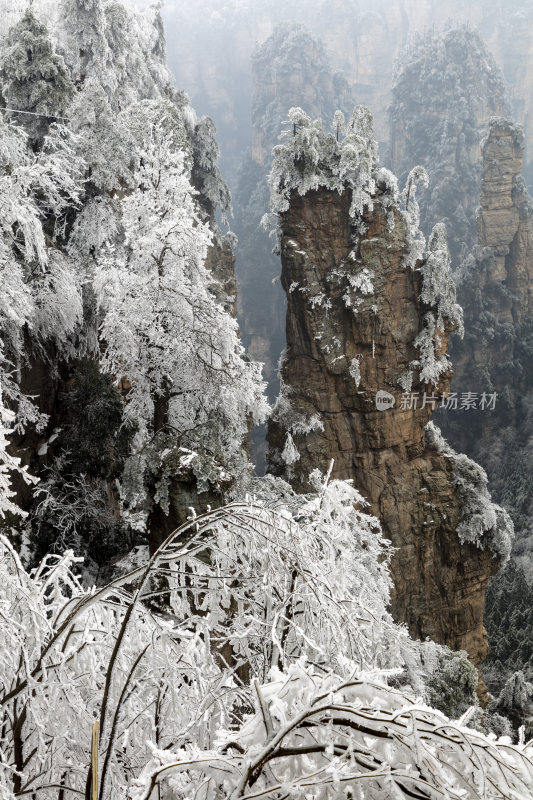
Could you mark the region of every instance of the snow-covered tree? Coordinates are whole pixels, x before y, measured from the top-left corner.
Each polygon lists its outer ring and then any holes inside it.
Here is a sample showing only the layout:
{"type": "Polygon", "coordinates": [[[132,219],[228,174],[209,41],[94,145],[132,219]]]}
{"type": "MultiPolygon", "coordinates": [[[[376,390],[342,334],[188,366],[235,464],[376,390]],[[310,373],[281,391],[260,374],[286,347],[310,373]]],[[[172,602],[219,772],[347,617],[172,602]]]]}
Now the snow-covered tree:
{"type": "Polygon", "coordinates": [[[8,452],[8,437],[12,432],[11,426],[15,417],[15,413],[6,407],[3,402],[0,383],[0,517],[5,518],[6,513],[22,516],[23,512],[14,500],[15,494],[11,484],[12,473],[18,473],[28,483],[32,483],[36,480],[27,472],[27,468],[21,467],[19,458],[12,455],[8,452]]]}
{"type": "Polygon", "coordinates": [[[111,55],[106,37],[106,22],[104,10],[104,3],[100,0],[62,0],[61,16],[62,34],[61,38],[64,43],[66,59],[70,66],[74,81],[79,84],[89,77],[96,77],[106,89],[109,85],[108,67],[111,55]]]}
{"type": "Polygon", "coordinates": [[[216,209],[220,209],[224,215],[231,212],[231,198],[225,182],[222,180],[218,166],[219,148],[215,138],[215,127],[210,117],[204,117],[195,125],[194,134],[194,166],[192,178],[195,185],[200,192],[210,214],[216,209]]]}
{"type": "MultiPolygon", "coordinates": [[[[105,89],[96,79],[88,78],[81,89],[76,95],[69,109],[69,116],[71,120],[71,127],[76,136],[76,148],[79,155],[87,163],[88,173],[87,178],[95,187],[99,193],[116,191],[125,185],[132,148],[123,125],[118,125],[105,89]]],[[[112,216],[111,210],[108,206],[108,214],[112,216]]]]}
{"type": "Polygon", "coordinates": [[[54,125],[46,137],[39,153],[35,154],[27,147],[27,136],[17,125],[0,120],[0,273],[3,277],[3,289],[0,305],[1,362],[0,367],[4,398],[14,404],[17,411],[16,427],[23,429],[27,423],[43,423],[32,402],[23,396],[18,388],[17,377],[25,351],[24,335],[27,330],[37,346],[50,339],[64,340],[74,329],[80,318],[79,287],[68,259],[52,246],[56,237],[62,235],[67,212],[78,203],[80,187],[79,182],[82,166],[74,155],[70,133],[54,125]],[[43,222],[46,218],[51,234],[46,235],[43,222]]]}
{"type": "Polygon", "coordinates": [[[404,265],[414,268],[418,260],[422,258],[426,242],[425,238],[419,227],[420,223],[420,211],[416,196],[417,186],[427,187],[429,184],[429,178],[425,169],[420,166],[415,166],[409,173],[401,198],[404,212],[407,224],[407,233],[408,247],[406,255],[404,259],[404,265]]]}
{"type": "MultiPolygon", "coordinates": [[[[27,523],[37,550],[69,546],[93,552],[97,541],[119,538],[124,534],[117,492],[122,492],[122,510],[139,511],[143,519],[153,503],[167,511],[169,485],[192,458],[184,446],[195,447],[189,478],[202,490],[212,485],[226,489],[243,473],[247,460],[242,445],[253,412],[261,419],[265,412],[259,366],[246,362],[234,319],[221,307],[234,301],[217,282],[218,250],[232,259],[215,221],[216,211],[229,212],[232,202],[217,165],[218,151],[213,123],[207,118],[198,120],[185,94],[173,88],[164,61],[164,36],[157,8],[140,13],[117,2],[66,0],[53,8],[43,0],[37,0],[3,39],[0,67],[17,80],[12,85],[33,98],[36,114],[55,112],[37,103],[65,80],[61,99],[66,128],[41,118],[47,134],[34,151],[19,122],[0,120],[1,185],[0,190],[2,269],[6,288],[0,306],[0,376],[5,404],[17,412],[12,427],[19,438],[31,422],[44,434],[47,419],[35,406],[46,407],[54,426],[37,442],[31,442],[28,454],[41,479],[27,523]],[[123,432],[129,443],[136,430],[135,446],[124,477],[113,470],[104,476],[78,466],[64,432],[71,429],[69,398],[85,359],[99,360],[117,386],[112,392],[125,414],[109,434],[111,454],[123,432]],[[19,389],[39,371],[54,386],[51,403],[43,397],[34,405],[19,389]],[[128,334],[135,340],[139,359],[122,347],[128,334]],[[56,55],[46,35],[45,18],[52,30],[56,55]]],[[[108,394],[97,373],[94,384],[103,390],[93,404],[105,403],[108,394]]],[[[102,544],[101,556],[117,551],[102,544]]]]}
{"type": "Polygon", "coordinates": [[[530,720],[533,712],[533,684],[527,681],[522,671],[519,670],[510,676],[505,683],[497,699],[491,705],[493,709],[502,714],[510,720],[515,730],[525,725],[527,720],[530,720]]]}
{"type": "Polygon", "coordinates": [[[348,123],[345,136],[339,142],[336,135],[324,131],[320,120],[313,121],[301,108],[290,108],[289,113],[290,129],[284,132],[286,142],[274,148],[274,158],[269,180],[271,191],[271,209],[276,215],[288,209],[290,193],[294,191],[301,195],[321,187],[341,191],[348,186],[352,191],[352,201],[350,213],[356,225],[365,208],[372,209],[372,195],[375,190],[374,172],[377,168],[377,146],[374,136],[372,115],[369,110],[361,106],[356,106],[348,123]]]}
{"type": "Polygon", "coordinates": [[[139,445],[147,456],[146,447],[151,440],[163,451],[169,447],[168,434],[172,433],[172,446],[199,449],[236,475],[236,461],[242,465],[241,443],[246,433],[246,420],[250,414],[262,420],[266,407],[263,401],[259,367],[244,360],[236,323],[218,303],[209,288],[214,279],[204,264],[213,235],[202,216],[189,177],[185,153],[176,147],[163,122],[151,126],[138,153],[138,164],[132,180],[137,189],[126,194],[120,205],[120,222],[124,235],[123,241],[109,244],[107,254],[99,257],[95,278],[96,297],[101,311],[102,364],[105,370],[127,384],[126,418],[139,427],[139,445]]]}
{"type": "MultiPolygon", "coordinates": [[[[464,333],[462,308],[456,303],[456,289],[451,273],[451,262],[446,237],[446,227],[440,222],[433,229],[429,239],[428,248],[418,268],[422,274],[422,282],[420,298],[425,307],[429,308],[424,315],[424,327],[415,340],[415,346],[420,350],[420,358],[412,362],[412,366],[420,368],[420,381],[437,386],[442,375],[451,369],[451,362],[446,352],[442,352],[443,337],[448,331],[455,330],[461,337],[464,333]]],[[[405,192],[407,209],[409,193],[414,191],[414,187],[410,189],[407,186],[405,192]]]]}
{"type": "Polygon", "coordinates": [[[8,112],[7,116],[27,131],[33,146],[41,144],[51,122],[64,115],[72,96],[74,89],[67,69],[62,58],[54,52],[46,26],[37,19],[29,7],[21,20],[10,29],[0,55],[0,72],[1,92],[6,101],[7,106],[23,113],[8,112]]]}
{"type": "Polygon", "coordinates": [[[111,56],[108,70],[111,92],[109,99],[115,109],[124,109],[141,98],[156,99],[163,94],[172,95],[169,85],[170,76],[165,61],[165,42],[159,7],[154,5],[141,12],[117,0],[107,0],[104,5],[105,25],[105,35],[111,56]]]}

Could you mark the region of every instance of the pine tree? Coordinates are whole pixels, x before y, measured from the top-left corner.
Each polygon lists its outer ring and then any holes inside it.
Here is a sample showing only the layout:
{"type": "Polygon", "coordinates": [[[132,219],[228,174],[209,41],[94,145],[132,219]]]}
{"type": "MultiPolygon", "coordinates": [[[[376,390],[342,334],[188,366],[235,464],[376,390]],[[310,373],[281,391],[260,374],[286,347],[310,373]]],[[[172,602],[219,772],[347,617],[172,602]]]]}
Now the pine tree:
{"type": "Polygon", "coordinates": [[[516,729],[525,723],[527,714],[531,711],[533,696],[533,685],[526,680],[522,671],[516,671],[507,681],[498,698],[495,704],[495,708],[509,718],[514,728],[516,729]]]}
{"type": "Polygon", "coordinates": [[[36,19],[32,11],[28,9],[20,21],[11,28],[8,34],[4,52],[1,58],[1,73],[2,93],[8,107],[19,111],[30,112],[26,114],[9,112],[8,117],[26,129],[33,147],[39,147],[52,121],[63,116],[73,94],[74,88],[62,57],[54,52],[46,26],[36,19]],[[43,116],[30,116],[36,113],[43,116]]]}

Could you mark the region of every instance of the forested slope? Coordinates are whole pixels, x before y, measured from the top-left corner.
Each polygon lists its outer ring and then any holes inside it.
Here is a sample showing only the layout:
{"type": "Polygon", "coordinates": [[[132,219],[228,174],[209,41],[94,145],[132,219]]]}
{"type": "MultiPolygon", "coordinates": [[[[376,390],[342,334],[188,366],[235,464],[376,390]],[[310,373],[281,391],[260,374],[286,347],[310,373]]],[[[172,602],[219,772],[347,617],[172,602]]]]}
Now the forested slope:
{"type": "Polygon", "coordinates": [[[2,40],[0,60],[3,102],[8,110],[2,114],[2,262],[4,289],[1,312],[3,428],[13,431],[11,457],[21,458],[15,499],[25,513],[6,520],[33,553],[72,547],[88,556],[95,567],[139,541],[157,542],[182,519],[184,506],[219,502],[246,471],[247,458],[242,446],[250,418],[265,415],[259,367],[245,360],[235,321],[230,312],[234,303],[231,247],[215,223],[214,212],[230,210],[230,196],[217,167],[218,149],[211,120],[197,118],[185,94],[173,88],[164,60],[164,42],[158,13],[135,14],[118,3],[66,3],[58,7],[50,34],[38,5],[23,13],[2,40]]]}

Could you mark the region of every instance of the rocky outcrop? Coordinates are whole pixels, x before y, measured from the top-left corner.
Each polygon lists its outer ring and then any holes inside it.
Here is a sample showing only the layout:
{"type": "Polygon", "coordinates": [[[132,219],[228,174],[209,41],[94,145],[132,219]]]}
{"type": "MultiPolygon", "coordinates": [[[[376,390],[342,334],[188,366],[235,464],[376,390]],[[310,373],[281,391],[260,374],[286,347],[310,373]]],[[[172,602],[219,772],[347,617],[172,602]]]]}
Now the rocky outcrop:
{"type": "Polygon", "coordinates": [[[529,592],[524,575],[530,583],[533,576],[533,490],[531,484],[533,469],[533,417],[530,398],[533,387],[533,221],[531,202],[521,177],[524,142],[521,129],[504,119],[493,119],[482,147],[483,158],[480,208],[477,222],[478,244],[464,262],[458,277],[458,297],[464,309],[465,336],[463,341],[451,343],[455,372],[451,388],[456,392],[490,393],[496,399],[491,410],[472,409],[468,411],[438,412],[438,422],[453,445],[476,459],[487,470],[492,496],[509,510],[516,531],[511,566],[492,580],[487,599],[487,621],[491,650],[484,669],[490,689],[497,694],[515,669],[531,674],[533,647],[529,625],[530,615],[524,602],[529,592]]]}
{"type": "Polygon", "coordinates": [[[217,230],[215,232],[213,245],[209,248],[206,261],[206,266],[214,276],[216,281],[213,287],[213,290],[217,297],[228,313],[235,317],[237,312],[237,284],[235,272],[235,257],[231,246],[227,239],[221,237],[217,230]]]}
{"type": "Polygon", "coordinates": [[[522,129],[506,119],[493,119],[490,123],[489,130],[482,147],[483,159],[482,182],[480,198],[480,211],[477,222],[478,240],[480,248],[490,248],[493,256],[491,267],[477,281],[471,276],[470,283],[476,282],[479,286],[486,286],[493,282],[499,282],[509,290],[511,302],[501,309],[502,317],[513,321],[517,326],[533,309],[533,231],[531,203],[521,177],[524,149],[524,139],[522,129]]]}
{"type": "MultiPolygon", "coordinates": [[[[427,321],[428,306],[422,300],[425,262],[406,263],[412,231],[386,183],[378,180],[372,210],[365,211],[363,220],[353,218],[351,192],[320,188],[301,196],[295,191],[280,219],[282,280],[287,296],[287,349],[281,372],[283,390],[269,428],[271,471],[286,476],[299,491],[307,491],[309,473],[317,467],[324,473],[333,459],[332,476],[352,480],[366,498],[395,548],[391,564],[394,583],[393,611],[397,620],[406,622],[414,637],[428,637],[457,649],[466,649],[475,665],[481,663],[488,650],[483,618],[485,592],[489,578],[500,566],[500,558],[481,542],[461,542],[458,531],[470,511],[458,479],[455,458],[426,433],[436,399],[448,391],[452,370],[442,369],[435,386],[420,382],[420,336],[427,321]],[[383,392],[384,403],[378,409],[378,393],[383,392]]],[[[440,336],[434,338],[436,360],[446,352],[448,336],[454,326],[449,320],[440,336]]]]}
{"type": "Polygon", "coordinates": [[[477,224],[479,244],[465,261],[458,279],[458,295],[465,314],[465,339],[452,345],[455,375],[452,387],[455,391],[492,392],[498,400],[490,413],[478,410],[445,416],[443,422],[449,440],[480,462],[487,471],[495,498],[506,506],[514,519],[516,531],[515,553],[529,574],[533,574],[530,552],[533,493],[529,480],[533,467],[528,445],[533,434],[533,424],[529,399],[533,384],[533,209],[521,176],[524,142],[521,129],[504,119],[493,119],[483,146],[483,175],[477,224]]]}
{"type": "Polygon", "coordinates": [[[284,346],[283,332],[285,311],[284,297],[279,282],[279,259],[272,254],[272,242],[261,226],[261,220],[268,207],[268,187],[266,179],[272,162],[272,150],[279,141],[279,132],[287,118],[287,111],[294,106],[305,106],[313,118],[322,117],[327,125],[331,122],[336,108],[351,107],[350,89],[343,77],[332,69],[329,54],[320,38],[312,35],[300,25],[279,25],[274,32],[252,55],[252,73],[253,83],[251,124],[252,128],[251,153],[246,156],[234,196],[235,209],[235,229],[240,243],[236,251],[239,283],[239,317],[247,350],[254,359],[264,363],[264,374],[273,389],[272,396],[276,396],[278,389],[276,372],[279,356],[284,346]]]}
{"type": "Polygon", "coordinates": [[[454,25],[467,24],[478,31],[503,72],[508,85],[512,87],[512,116],[525,127],[528,154],[526,160],[528,171],[533,153],[533,100],[531,31],[533,26],[533,11],[528,0],[516,0],[504,3],[499,0],[446,0],[437,3],[433,0],[329,0],[294,0],[290,3],[275,0],[258,8],[252,4],[232,2],[226,3],[223,14],[214,0],[201,0],[192,11],[190,4],[182,0],[166,10],[170,62],[179,84],[189,87],[195,104],[209,112],[215,119],[225,154],[225,175],[235,174],[242,149],[250,144],[249,112],[251,101],[250,57],[254,47],[266,41],[278,23],[299,22],[321,37],[332,54],[334,68],[344,72],[359,101],[371,108],[375,116],[377,139],[387,143],[389,126],[388,115],[395,63],[404,47],[418,34],[425,36],[433,29],[440,29],[453,19],[454,25]],[[212,45],[221,41],[227,42],[227,48],[212,45]]]}
{"type": "Polygon", "coordinates": [[[507,109],[507,94],[502,73],[479,35],[466,25],[444,32],[421,35],[402,56],[394,83],[390,111],[390,133],[392,169],[403,183],[414,165],[419,164],[425,167],[429,177],[429,186],[420,193],[421,227],[427,236],[435,222],[445,222],[448,230],[448,240],[454,268],[459,264],[465,248],[471,249],[476,242],[476,214],[481,184],[481,158],[480,141],[491,117],[505,114],[507,109]]]}

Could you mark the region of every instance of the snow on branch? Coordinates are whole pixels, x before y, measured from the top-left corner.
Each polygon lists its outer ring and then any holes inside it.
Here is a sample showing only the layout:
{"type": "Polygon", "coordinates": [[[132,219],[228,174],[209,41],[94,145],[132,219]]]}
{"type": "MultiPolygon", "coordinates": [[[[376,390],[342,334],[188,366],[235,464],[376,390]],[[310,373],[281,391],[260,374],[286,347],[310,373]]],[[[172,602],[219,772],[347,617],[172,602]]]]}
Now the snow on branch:
{"type": "MultiPolygon", "coordinates": [[[[313,120],[299,107],[290,108],[288,121],[291,127],[282,134],[286,140],[274,148],[274,158],[269,180],[271,195],[271,211],[278,215],[288,209],[290,195],[294,192],[304,195],[321,187],[341,192],[347,189],[351,191],[350,215],[354,223],[361,230],[365,229],[361,219],[365,210],[372,210],[376,188],[376,178],[378,171],[378,149],[374,134],[373,121],[370,111],[363,106],[356,106],[347,125],[342,112],[336,111],[333,124],[334,133],[324,132],[321,119],[313,120]]],[[[394,191],[393,182],[388,182],[388,189],[394,191]]],[[[381,170],[380,176],[383,181],[384,174],[381,170]]]]}
{"type": "Polygon", "coordinates": [[[488,488],[488,478],[483,468],[465,455],[456,453],[444,439],[439,429],[431,421],[426,428],[426,440],[429,446],[444,454],[453,462],[453,480],[463,500],[462,515],[457,529],[457,533],[462,544],[466,542],[472,543],[481,549],[488,547],[491,552],[504,563],[509,559],[514,532],[514,526],[507,512],[498,505],[492,502],[488,488]]]}
{"type": "Polygon", "coordinates": [[[455,330],[462,337],[464,332],[462,308],[456,303],[456,289],[451,273],[451,264],[449,251],[447,245],[445,224],[439,223],[434,226],[429,239],[428,248],[421,263],[417,260],[419,264],[418,269],[422,274],[422,282],[420,299],[427,310],[424,315],[422,329],[414,343],[420,354],[420,358],[412,362],[411,366],[420,368],[420,381],[437,386],[442,375],[451,369],[451,363],[446,352],[441,352],[443,343],[442,337],[448,330],[455,330]]]}
{"type": "Polygon", "coordinates": [[[280,480],[257,481],[258,497],[192,517],[171,535],[149,559],[120,574],[106,586],[84,590],[72,571],[76,561],[71,552],[46,558],[32,573],[26,572],[10,542],[0,538],[0,612],[4,647],[0,648],[0,695],[1,739],[0,794],[7,799],[32,793],[37,800],[55,798],[59,786],[68,794],[84,794],[92,779],[88,776],[92,723],[99,721],[99,770],[95,780],[100,800],[132,800],[202,796],[208,798],[275,796],[301,797],[302,791],[326,798],[344,798],[347,786],[355,797],[377,800],[392,791],[418,790],[421,797],[478,798],[475,792],[489,786],[488,798],[517,797],[532,778],[530,747],[492,739],[453,722],[418,700],[428,673],[427,645],[413,642],[387,611],[391,583],[387,565],[389,550],[376,520],[364,512],[365,501],[349,483],[312,474],[316,495],[296,495],[280,480]],[[393,678],[401,692],[386,685],[393,678]]]}
{"type": "Polygon", "coordinates": [[[175,797],[191,796],[202,787],[202,796],[208,798],[262,798],[310,796],[323,799],[352,797],[361,800],[414,797],[435,800],[468,800],[527,797],[533,776],[533,748],[529,745],[511,746],[506,740],[500,743],[447,718],[429,707],[386,685],[379,673],[362,675],[344,682],[336,682],[334,676],[324,676],[299,662],[286,672],[274,671],[271,680],[260,688],[263,703],[268,709],[273,731],[266,731],[261,711],[257,711],[236,733],[222,731],[215,749],[204,751],[189,746],[171,754],[158,748],[133,789],[132,800],[149,800],[157,785],[168,787],[175,797]]]}

